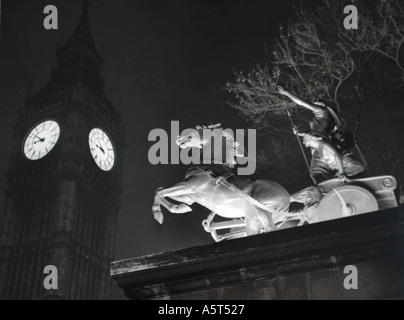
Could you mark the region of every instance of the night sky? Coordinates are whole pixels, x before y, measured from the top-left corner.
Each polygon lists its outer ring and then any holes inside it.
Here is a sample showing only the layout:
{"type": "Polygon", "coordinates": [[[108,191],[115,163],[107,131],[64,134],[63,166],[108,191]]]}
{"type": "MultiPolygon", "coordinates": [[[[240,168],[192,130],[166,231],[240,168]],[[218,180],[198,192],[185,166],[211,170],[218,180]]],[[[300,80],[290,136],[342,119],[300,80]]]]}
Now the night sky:
{"type": "MultiPolygon", "coordinates": [[[[115,260],[214,242],[202,228],[201,222],[209,212],[194,205],[194,212],[181,216],[166,213],[164,225],[160,225],[153,219],[151,209],[155,189],[162,186],[168,186],[182,179],[186,167],[182,165],[151,165],[148,161],[147,153],[153,143],[148,141],[148,133],[155,128],[162,128],[169,131],[171,120],[180,120],[180,129],[190,128],[200,123],[222,123],[224,128],[245,129],[249,127],[226,102],[234,98],[223,89],[226,82],[234,80],[233,70],[245,70],[266,61],[265,46],[271,44],[282,18],[291,12],[291,1],[251,1],[247,0],[217,1],[136,1],[124,0],[112,1],[96,0],[89,3],[89,21],[95,43],[104,59],[105,92],[115,107],[121,111],[126,129],[125,139],[128,146],[125,151],[122,208],[118,219],[115,260]]],[[[18,110],[23,103],[25,92],[37,93],[49,80],[57,49],[67,41],[77,24],[83,8],[81,1],[2,0],[0,96],[1,105],[0,130],[0,142],[2,153],[0,160],[0,186],[4,186],[4,174],[6,170],[13,140],[12,126],[16,123],[18,110]],[[49,4],[55,5],[59,12],[59,30],[45,30],[43,26],[43,8],[49,4]]],[[[120,291],[115,289],[113,297],[119,297],[120,291]]],[[[3,209],[4,198],[2,194],[1,205],[3,209]]]]}
{"type": "MultiPolygon", "coordinates": [[[[186,169],[185,165],[151,165],[148,161],[148,150],[154,143],[148,141],[148,133],[156,128],[170,129],[170,121],[180,120],[180,129],[191,128],[197,124],[221,122],[224,128],[245,129],[250,128],[226,102],[235,98],[223,89],[227,81],[234,81],[233,70],[247,70],[259,63],[263,64],[267,59],[265,48],[271,45],[278,32],[279,23],[286,22],[292,11],[293,0],[163,0],[159,1],[141,0],[92,0],[89,7],[89,21],[95,43],[104,60],[105,91],[107,96],[121,113],[126,127],[125,138],[127,145],[124,156],[124,167],[122,207],[118,220],[115,256],[116,260],[204,244],[213,243],[212,237],[203,230],[201,222],[210,213],[194,204],[194,212],[181,216],[165,213],[165,222],[161,226],[153,219],[151,208],[155,189],[173,184],[181,180],[186,169]]],[[[12,126],[16,123],[18,111],[24,101],[24,95],[27,90],[37,93],[49,80],[57,49],[67,41],[77,24],[83,9],[81,0],[68,1],[16,0],[2,0],[1,5],[0,116],[0,144],[2,152],[0,159],[0,186],[4,187],[4,178],[13,141],[12,126]],[[43,8],[49,4],[55,5],[59,11],[59,30],[45,30],[43,26],[43,8]]],[[[120,290],[115,288],[113,298],[120,298],[120,290]]],[[[1,194],[0,208],[3,208],[4,198],[1,194]]]]}

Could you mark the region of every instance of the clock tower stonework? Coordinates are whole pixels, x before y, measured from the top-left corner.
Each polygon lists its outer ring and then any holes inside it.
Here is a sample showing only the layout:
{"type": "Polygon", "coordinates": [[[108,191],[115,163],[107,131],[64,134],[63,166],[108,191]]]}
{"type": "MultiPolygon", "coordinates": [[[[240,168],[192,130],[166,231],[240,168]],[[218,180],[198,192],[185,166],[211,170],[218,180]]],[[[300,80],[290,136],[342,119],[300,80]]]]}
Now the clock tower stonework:
{"type": "Polygon", "coordinates": [[[5,191],[6,201],[0,228],[0,299],[110,299],[111,280],[109,274],[109,264],[113,260],[117,215],[120,209],[124,139],[124,132],[121,116],[112,106],[104,93],[101,72],[103,60],[97,50],[89,28],[86,4],[80,20],[69,41],[57,52],[57,66],[52,70],[50,82],[35,95],[27,99],[15,126],[15,143],[10,160],[5,191]],[[57,139],[49,140],[52,135],[44,123],[56,123],[60,130],[57,139]],[[48,265],[56,267],[56,272],[47,274],[44,270],[48,265]],[[95,129],[102,134],[90,137],[90,132],[95,129]],[[51,289],[44,284],[51,275],[51,289]],[[33,155],[35,150],[43,152],[41,156],[33,155]]]}

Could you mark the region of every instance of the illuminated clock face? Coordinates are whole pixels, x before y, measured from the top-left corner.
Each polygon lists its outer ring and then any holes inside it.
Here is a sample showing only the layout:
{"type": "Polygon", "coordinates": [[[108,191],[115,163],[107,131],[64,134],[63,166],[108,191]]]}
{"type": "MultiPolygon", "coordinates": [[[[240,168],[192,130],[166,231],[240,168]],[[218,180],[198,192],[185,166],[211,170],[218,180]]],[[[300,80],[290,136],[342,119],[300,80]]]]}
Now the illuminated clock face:
{"type": "Polygon", "coordinates": [[[99,128],[95,128],[90,131],[89,136],[89,145],[92,157],[100,169],[107,171],[111,170],[113,168],[115,161],[115,153],[113,145],[109,137],[106,132],[99,128]]]}
{"type": "Polygon", "coordinates": [[[52,120],[47,120],[40,123],[33,128],[28,134],[24,142],[23,150],[26,157],[31,160],[37,160],[42,158],[46,155],[53,149],[57,142],[59,138],[60,132],[60,128],[57,122],[52,120]]]}

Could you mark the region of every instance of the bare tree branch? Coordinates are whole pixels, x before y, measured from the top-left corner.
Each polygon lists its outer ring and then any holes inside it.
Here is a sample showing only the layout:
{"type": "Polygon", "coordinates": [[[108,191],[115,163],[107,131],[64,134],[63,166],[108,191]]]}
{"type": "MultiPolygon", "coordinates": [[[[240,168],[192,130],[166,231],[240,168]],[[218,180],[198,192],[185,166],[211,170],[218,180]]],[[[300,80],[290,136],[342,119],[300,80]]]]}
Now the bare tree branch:
{"type": "Polygon", "coordinates": [[[237,109],[243,117],[250,121],[263,132],[275,130],[284,130],[285,119],[290,111],[294,119],[301,120],[302,111],[278,94],[276,88],[281,85],[305,101],[325,100],[341,112],[341,101],[353,98],[357,99],[358,114],[355,131],[358,135],[362,112],[364,111],[365,99],[369,85],[378,74],[383,57],[393,62],[399,71],[404,72],[403,59],[399,55],[403,53],[404,31],[404,2],[396,0],[377,0],[370,3],[366,1],[354,1],[360,13],[360,29],[346,30],[343,25],[344,15],[344,6],[352,3],[345,1],[322,0],[324,5],[308,9],[301,6],[294,7],[295,20],[279,28],[279,36],[274,42],[270,60],[265,66],[258,65],[246,75],[242,72],[235,73],[236,83],[227,83],[226,89],[236,95],[236,102],[230,105],[237,109]],[[349,82],[352,89],[343,86],[349,82]],[[355,74],[356,80],[352,80],[355,74]]]}

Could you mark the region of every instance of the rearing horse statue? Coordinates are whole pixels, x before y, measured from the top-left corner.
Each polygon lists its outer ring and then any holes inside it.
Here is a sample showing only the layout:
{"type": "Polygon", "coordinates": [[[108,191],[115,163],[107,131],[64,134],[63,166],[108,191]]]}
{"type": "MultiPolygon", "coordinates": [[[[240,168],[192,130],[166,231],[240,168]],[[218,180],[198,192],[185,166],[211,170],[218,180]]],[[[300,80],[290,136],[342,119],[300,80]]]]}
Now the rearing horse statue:
{"type": "Polygon", "coordinates": [[[154,217],[159,223],[163,223],[163,215],[161,209],[161,205],[173,213],[180,214],[192,211],[190,206],[195,202],[207,208],[213,212],[225,218],[241,218],[245,223],[247,236],[276,230],[273,217],[274,213],[287,213],[290,205],[290,196],[286,189],[274,181],[266,179],[252,179],[247,177],[235,175],[231,170],[235,163],[235,157],[244,156],[238,153],[238,143],[222,129],[220,125],[198,126],[191,133],[184,131],[182,135],[177,138],[176,143],[182,148],[197,148],[207,150],[212,147],[212,136],[204,138],[203,129],[220,129],[227,144],[232,144],[231,152],[225,153],[228,157],[225,162],[220,163],[213,153],[210,164],[194,164],[187,169],[184,180],[170,187],[157,189],[152,209],[154,217]],[[170,202],[168,198],[179,202],[179,204],[170,202]]]}

